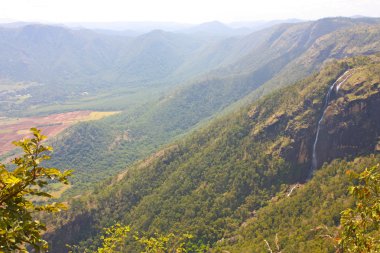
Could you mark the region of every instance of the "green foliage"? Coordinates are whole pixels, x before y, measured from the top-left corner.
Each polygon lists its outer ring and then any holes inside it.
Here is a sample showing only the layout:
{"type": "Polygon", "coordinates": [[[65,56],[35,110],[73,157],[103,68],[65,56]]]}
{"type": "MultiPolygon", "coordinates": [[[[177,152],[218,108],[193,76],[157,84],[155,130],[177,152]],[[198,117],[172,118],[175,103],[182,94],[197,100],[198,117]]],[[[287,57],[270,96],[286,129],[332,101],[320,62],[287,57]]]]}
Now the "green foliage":
{"type": "Polygon", "coordinates": [[[73,246],[69,245],[65,245],[70,249],[68,253],[78,252],[78,253],[82,252],[89,253],[112,253],[123,252],[125,248],[124,247],[130,231],[130,226],[124,226],[116,222],[116,224],[110,227],[103,229],[103,234],[100,238],[101,242],[101,246],[97,250],[93,251],[86,249],[85,248],[83,252],[80,247],[76,245],[73,246]]]}
{"type": "Polygon", "coordinates": [[[130,226],[123,226],[118,223],[108,228],[105,228],[104,231],[105,235],[101,237],[102,242],[102,247],[98,248],[97,252],[100,253],[105,253],[122,252],[123,250],[123,246],[130,230],[130,226]]]}
{"type": "MultiPolygon", "coordinates": [[[[277,91],[235,114],[222,117],[189,136],[170,145],[148,158],[135,164],[122,174],[100,185],[93,194],[75,200],[72,204],[72,214],[63,217],[65,223],[56,230],[49,239],[56,244],[54,250],[59,250],[62,246],[62,242],[80,243],[83,248],[99,243],[99,228],[109,225],[110,220],[118,220],[148,234],[187,231],[193,235],[196,244],[214,245],[218,240],[235,241],[235,231],[258,210],[265,212],[261,222],[256,223],[258,231],[263,231],[263,238],[254,238],[255,244],[265,247],[263,239],[272,238],[276,231],[266,228],[273,223],[280,226],[284,220],[284,215],[278,209],[270,210],[264,209],[290,185],[304,180],[310,167],[310,152],[314,139],[315,130],[322,108],[326,91],[348,66],[347,59],[327,66],[321,72],[291,86],[277,91]],[[69,234],[76,225],[81,223],[79,231],[69,234]]],[[[290,239],[285,239],[286,229],[278,233],[281,242],[287,243],[287,250],[296,250],[295,242],[308,241],[302,247],[305,251],[308,246],[322,251],[331,246],[321,246],[320,241],[308,240],[314,233],[310,231],[327,219],[329,227],[334,227],[339,221],[341,207],[348,207],[343,197],[346,186],[338,183],[341,178],[339,173],[334,179],[334,183],[325,188],[319,188],[319,181],[310,182],[308,197],[299,202],[292,202],[286,212],[292,219],[287,224],[298,227],[290,239]],[[291,214],[305,213],[308,226],[300,228],[300,217],[291,214]],[[319,212],[320,220],[310,221],[307,214],[319,212]],[[337,201],[331,191],[341,198],[337,201]],[[336,207],[335,210],[324,208],[327,206],[336,207]]],[[[373,143],[378,141],[370,136],[378,126],[369,131],[368,127],[378,119],[365,117],[369,124],[361,124],[362,119],[358,116],[356,126],[364,126],[354,133],[371,137],[370,145],[366,144],[367,148],[350,149],[346,154],[354,156],[358,153],[373,153],[373,143]]],[[[339,98],[330,103],[329,109],[335,109],[338,102],[341,107],[330,115],[341,115],[348,105],[348,100],[339,98]]],[[[375,87],[371,82],[364,82],[366,89],[361,93],[362,97],[372,93],[375,87]]],[[[324,177],[328,178],[341,168],[337,164],[333,164],[324,177]]],[[[346,126],[345,122],[350,122],[351,118],[341,118],[340,124],[334,127],[346,126]]],[[[357,86],[350,88],[347,94],[356,94],[357,86]]],[[[336,134],[328,138],[342,142],[336,134]]],[[[253,237],[255,233],[253,229],[246,234],[253,237]]],[[[376,103],[368,109],[377,109],[376,103]]]]}
{"type": "MultiPolygon", "coordinates": [[[[153,236],[149,237],[144,236],[142,237],[135,236],[135,239],[141,244],[142,244],[144,249],[141,253],[180,253],[195,252],[194,247],[192,252],[190,246],[189,241],[193,236],[189,234],[184,234],[180,236],[176,236],[175,234],[171,233],[165,235],[161,235],[157,233],[153,236]]],[[[195,251],[197,252],[201,252],[200,250],[195,251]]]]}
{"type": "Polygon", "coordinates": [[[380,166],[377,165],[370,168],[366,168],[362,173],[356,173],[353,171],[349,171],[349,175],[357,185],[349,187],[349,194],[355,198],[355,205],[353,208],[349,208],[343,211],[341,219],[342,233],[339,245],[340,252],[367,253],[380,252],[380,166]]]}
{"type": "MultiPolygon", "coordinates": [[[[134,252],[149,253],[188,253],[192,252],[197,253],[201,253],[206,251],[207,247],[198,247],[190,241],[194,237],[190,234],[175,235],[173,232],[166,235],[156,233],[152,236],[140,236],[137,232],[133,237],[128,240],[128,236],[131,229],[127,226],[121,225],[119,222],[114,225],[104,229],[104,235],[100,237],[101,246],[94,251],[85,249],[84,252],[90,253],[108,253],[129,252],[126,246],[127,245],[132,243],[134,252]]],[[[72,250],[68,252],[81,252],[81,248],[77,246],[68,246],[72,250]]]]}
{"type": "Polygon", "coordinates": [[[42,239],[41,235],[42,231],[46,229],[45,225],[34,217],[34,213],[45,212],[58,212],[67,207],[61,203],[53,203],[37,205],[30,200],[31,196],[53,197],[44,189],[53,181],[58,181],[67,184],[67,180],[73,171],[66,171],[62,172],[55,168],[47,168],[43,167],[42,162],[51,158],[46,153],[52,151],[51,147],[40,144],[46,137],[40,134],[40,130],[32,128],[33,139],[27,138],[13,143],[24,151],[24,155],[17,157],[12,160],[14,167],[10,170],[4,165],[0,163],[0,251],[10,252],[18,250],[26,252],[25,245],[29,244],[36,249],[47,249],[47,243],[42,239]]]}
{"type": "MultiPolygon", "coordinates": [[[[66,89],[46,89],[43,85],[39,90],[52,92],[55,97],[57,90],[65,92],[59,100],[54,97],[54,104],[37,109],[33,106],[33,112],[45,113],[53,111],[82,109],[115,110],[126,110],[126,112],[103,124],[91,123],[93,129],[83,126],[73,129],[77,134],[70,133],[62,141],[55,144],[58,158],[53,166],[64,167],[67,161],[75,161],[77,176],[70,194],[76,196],[104,178],[115,174],[137,160],[145,157],[164,144],[193,129],[253,91],[256,99],[262,96],[264,91],[258,87],[264,84],[266,93],[299,79],[320,68],[325,61],[337,56],[335,51],[339,51],[339,58],[352,54],[352,50],[358,53],[366,53],[377,48],[378,37],[374,36],[379,28],[375,25],[370,29],[362,29],[361,24],[376,24],[377,20],[333,18],[311,22],[277,26],[246,37],[218,41],[204,48],[201,40],[180,35],[156,31],[133,39],[127,38],[110,38],[92,34],[83,35],[79,30],[72,36],[90,46],[88,51],[99,49],[96,53],[85,54],[79,59],[65,55],[64,60],[77,66],[75,71],[68,71],[76,76],[75,82],[69,76],[64,82],[66,89]],[[118,141],[125,131],[129,132],[131,139],[118,141]],[[98,132],[99,138],[92,138],[94,128],[104,128],[98,132]],[[319,53],[319,40],[328,36],[319,53]],[[341,54],[342,41],[350,43],[341,54]],[[85,89],[90,95],[84,97],[80,95],[85,89]],[[205,75],[197,76],[211,69],[217,69],[205,75]],[[88,77],[86,72],[95,73],[95,77],[88,77]],[[94,38],[100,39],[99,44],[92,43],[94,38]],[[336,46],[337,50],[329,51],[331,45],[336,46]],[[351,27],[350,33],[340,31],[351,27]],[[353,39],[359,32],[360,40],[353,39]]],[[[80,51],[80,45],[68,43],[66,51],[80,51]]],[[[32,93],[31,104],[39,104],[34,99],[52,97],[32,93]]],[[[29,27],[32,31],[44,33],[45,27],[29,27]]],[[[68,31],[64,29],[57,29],[65,39],[68,31]]],[[[61,70],[61,62],[57,62],[57,70],[61,70]]],[[[51,75],[49,70],[42,73],[51,75]]],[[[61,75],[53,74],[62,80],[61,75]]],[[[37,52],[43,52],[39,46],[37,52]]],[[[50,63],[50,54],[46,62],[50,63]]],[[[44,64],[49,67],[55,64],[44,64]]]]}
{"type": "MultiPolygon", "coordinates": [[[[338,248],[336,239],[340,239],[338,228],[341,222],[341,212],[354,206],[354,200],[352,196],[347,193],[347,189],[351,187],[352,183],[349,177],[347,177],[345,168],[353,168],[354,173],[359,173],[363,171],[368,167],[372,167],[379,163],[380,156],[371,156],[367,157],[359,157],[350,163],[343,160],[336,160],[329,164],[322,167],[309,182],[305,183],[294,190],[291,196],[287,196],[288,190],[281,192],[265,207],[258,210],[253,217],[247,220],[244,225],[237,230],[237,236],[241,237],[238,241],[232,242],[225,241],[218,243],[213,252],[221,252],[224,250],[234,253],[246,252],[247,253],[259,252],[261,253],[268,252],[266,244],[264,240],[267,240],[272,250],[275,250],[277,243],[282,252],[334,252],[338,248]],[[275,242],[278,235],[278,243],[275,242]]],[[[372,232],[372,237],[377,234],[372,232]]]]}

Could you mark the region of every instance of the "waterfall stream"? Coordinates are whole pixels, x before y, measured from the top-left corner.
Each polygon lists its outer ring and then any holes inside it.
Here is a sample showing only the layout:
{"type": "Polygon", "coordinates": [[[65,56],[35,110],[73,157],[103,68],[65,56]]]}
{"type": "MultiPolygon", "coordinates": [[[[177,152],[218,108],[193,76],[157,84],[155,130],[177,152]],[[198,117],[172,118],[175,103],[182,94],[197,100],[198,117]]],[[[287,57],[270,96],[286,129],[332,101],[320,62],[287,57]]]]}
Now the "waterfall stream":
{"type": "Polygon", "coordinates": [[[287,195],[287,197],[290,197],[294,190],[296,188],[300,186],[299,184],[294,184],[296,185],[293,185],[287,195]]]}
{"type": "Polygon", "coordinates": [[[321,124],[325,116],[330,100],[331,95],[335,87],[336,90],[334,91],[338,92],[342,84],[347,81],[348,78],[352,76],[353,72],[349,70],[348,70],[342,74],[330,87],[327,93],[324,104],[323,108],[323,112],[321,117],[319,121],[318,122],[316,134],[312,152],[312,161],[310,171],[307,179],[310,179],[315,169],[317,168],[318,164],[318,159],[316,150],[318,142],[320,132],[321,128],[321,124]]]}

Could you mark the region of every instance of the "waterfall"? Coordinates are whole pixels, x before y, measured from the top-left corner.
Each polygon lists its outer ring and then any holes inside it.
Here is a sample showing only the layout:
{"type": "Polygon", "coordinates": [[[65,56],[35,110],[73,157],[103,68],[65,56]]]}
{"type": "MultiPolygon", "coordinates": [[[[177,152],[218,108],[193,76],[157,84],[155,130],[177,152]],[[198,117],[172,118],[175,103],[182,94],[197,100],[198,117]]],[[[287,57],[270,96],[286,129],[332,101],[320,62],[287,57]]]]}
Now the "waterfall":
{"type": "Polygon", "coordinates": [[[338,92],[342,84],[347,81],[347,79],[354,73],[349,71],[351,70],[348,70],[342,74],[330,87],[327,93],[324,104],[323,108],[323,112],[321,117],[319,121],[318,120],[317,130],[314,143],[313,145],[312,156],[312,162],[309,174],[307,179],[310,179],[314,171],[317,167],[318,165],[318,159],[316,150],[318,142],[321,126],[321,124],[325,116],[330,100],[331,95],[334,88],[336,88],[336,92],[338,92]]]}
{"type": "Polygon", "coordinates": [[[299,187],[301,185],[297,184],[294,184],[296,185],[293,185],[287,195],[287,197],[290,197],[295,188],[299,187]]]}
{"type": "Polygon", "coordinates": [[[347,70],[342,76],[340,76],[336,82],[340,82],[337,84],[336,85],[336,92],[338,92],[342,84],[346,82],[348,79],[349,78],[353,75],[354,71],[347,70]],[[341,82],[340,80],[346,75],[346,76],[341,82]]]}

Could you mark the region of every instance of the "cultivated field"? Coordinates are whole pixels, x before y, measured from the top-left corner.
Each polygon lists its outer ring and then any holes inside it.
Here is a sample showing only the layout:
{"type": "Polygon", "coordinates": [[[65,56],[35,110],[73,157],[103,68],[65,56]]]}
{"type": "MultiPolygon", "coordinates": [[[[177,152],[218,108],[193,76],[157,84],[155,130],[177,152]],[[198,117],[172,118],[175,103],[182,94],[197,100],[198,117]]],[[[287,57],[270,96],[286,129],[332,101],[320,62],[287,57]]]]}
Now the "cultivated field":
{"type": "Polygon", "coordinates": [[[21,139],[28,136],[30,132],[29,129],[35,127],[42,130],[43,134],[49,137],[53,137],[60,133],[67,128],[76,123],[84,121],[97,120],[110,115],[116,114],[118,112],[105,112],[83,111],[75,111],[64,113],[54,114],[47,116],[39,117],[17,118],[0,118],[0,155],[2,155],[14,148],[13,141],[21,139]]]}

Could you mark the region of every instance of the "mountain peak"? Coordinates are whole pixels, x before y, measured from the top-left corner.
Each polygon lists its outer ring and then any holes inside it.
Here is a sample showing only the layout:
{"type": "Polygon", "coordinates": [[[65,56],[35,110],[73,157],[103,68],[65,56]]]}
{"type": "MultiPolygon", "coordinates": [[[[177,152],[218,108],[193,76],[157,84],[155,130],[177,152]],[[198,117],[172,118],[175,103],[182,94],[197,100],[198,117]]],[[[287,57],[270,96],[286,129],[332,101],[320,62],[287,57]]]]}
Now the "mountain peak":
{"type": "Polygon", "coordinates": [[[220,35],[230,35],[235,34],[238,29],[236,29],[232,28],[225,24],[219,21],[209,21],[211,22],[206,22],[181,31],[181,32],[191,34],[201,34],[220,35]]]}

